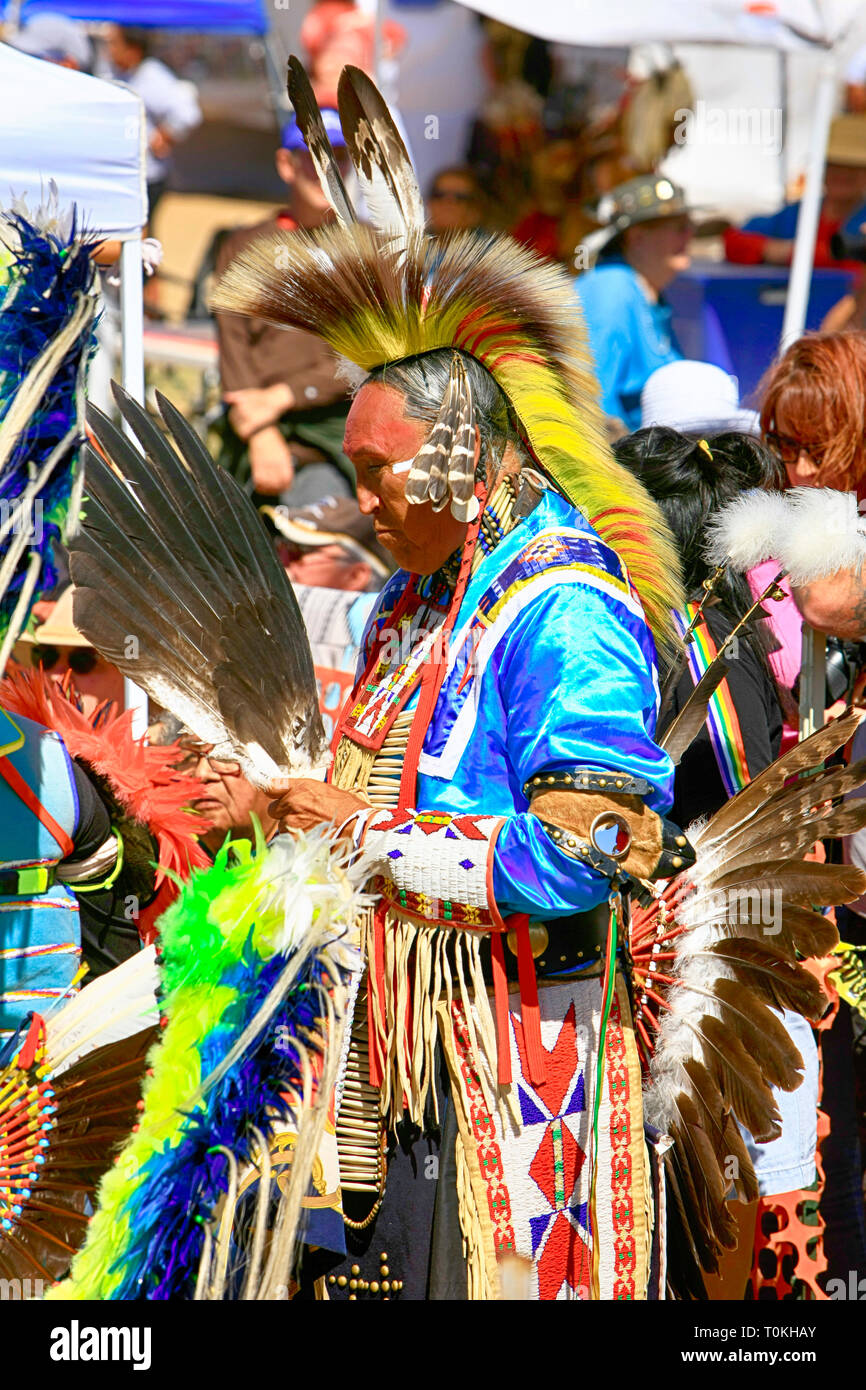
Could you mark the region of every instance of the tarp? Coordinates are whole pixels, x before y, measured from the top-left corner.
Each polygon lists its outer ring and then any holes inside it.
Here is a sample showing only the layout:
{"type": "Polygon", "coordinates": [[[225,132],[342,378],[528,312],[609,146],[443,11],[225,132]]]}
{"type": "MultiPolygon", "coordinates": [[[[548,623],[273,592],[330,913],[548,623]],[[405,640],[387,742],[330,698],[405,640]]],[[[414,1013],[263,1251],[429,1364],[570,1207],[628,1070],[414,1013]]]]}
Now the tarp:
{"type": "Polygon", "coordinates": [[[861,6],[861,0],[738,0],[598,0],[472,0],[458,0],[470,8],[534,36],[556,42],[594,47],[625,46],[653,42],[714,42],[766,44],[777,48],[796,49],[808,43],[833,43],[848,28],[861,6]]]}
{"type": "Polygon", "coordinates": [[[21,9],[21,23],[37,12],[62,13],[72,18],[90,21],[110,21],[131,26],[193,30],[201,33],[226,32],[265,34],[268,26],[262,0],[24,0],[21,9]]]}
{"type": "Polygon", "coordinates": [[[44,199],[50,179],[58,185],[61,208],[75,202],[84,226],[114,237],[128,238],[138,235],[148,216],[144,173],[145,118],[141,100],[126,87],[36,59],[0,43],[0,85],[4,106],[4,138],[0,144],[0,205],[8,206],[11,194],[25,194],[32,210],[44,199]]]}

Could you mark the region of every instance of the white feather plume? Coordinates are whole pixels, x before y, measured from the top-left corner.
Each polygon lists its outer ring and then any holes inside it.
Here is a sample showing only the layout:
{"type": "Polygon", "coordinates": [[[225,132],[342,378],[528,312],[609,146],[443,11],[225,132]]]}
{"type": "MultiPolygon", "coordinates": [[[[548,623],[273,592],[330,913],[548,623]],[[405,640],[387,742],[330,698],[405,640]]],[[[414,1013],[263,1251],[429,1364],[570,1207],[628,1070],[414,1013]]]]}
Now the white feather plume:
{"type": "Polygon", "coordinates": [[[743,572],[770,558],[777,559],[788,524],[788,503],[784,494],[756,489],[752,489],[745,492],[718,512],[708,523],[705,554],[712,565],[730,563],[734,569],[743,572]]]}
{"type": "Polygon", "coordinates": [[[46,1017],[47,1052],[53,1076],[58,1077],[80,1059],[96,1049],[121,1040],[158,1024],[160,1011],[156,993],[160,982],[152,944],[96,979],[59,1009],[46,1017]]]}
{"type": "Polygon", "coordinates": [[[866,518],[859,513],[856,495],[829,488],[799,487],[788,493],[787,521],[778,557],[788,572],[793,586],[798,587],[844,570],[858,570],[866,558],[866,518]]]}

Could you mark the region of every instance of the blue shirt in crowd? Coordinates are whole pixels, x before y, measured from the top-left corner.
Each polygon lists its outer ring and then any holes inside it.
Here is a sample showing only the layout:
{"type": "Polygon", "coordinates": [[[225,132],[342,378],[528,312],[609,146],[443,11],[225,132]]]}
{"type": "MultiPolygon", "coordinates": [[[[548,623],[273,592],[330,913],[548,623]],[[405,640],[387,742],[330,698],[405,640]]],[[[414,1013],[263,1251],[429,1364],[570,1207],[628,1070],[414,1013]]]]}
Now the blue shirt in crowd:
{"type": "Polygon", "coordinates": [[[671,321],[672,310],[663,300],[653,303],[648,300],[636,271],[620,260],[599,265],[579,278],[576,287],[586,320],[588,339],[600,384],[603,408],[608,415],[621,419],[631,432],[641,426],[640,398],[642,389],[653,370],[683,357],[672,330],[671,321]]]}

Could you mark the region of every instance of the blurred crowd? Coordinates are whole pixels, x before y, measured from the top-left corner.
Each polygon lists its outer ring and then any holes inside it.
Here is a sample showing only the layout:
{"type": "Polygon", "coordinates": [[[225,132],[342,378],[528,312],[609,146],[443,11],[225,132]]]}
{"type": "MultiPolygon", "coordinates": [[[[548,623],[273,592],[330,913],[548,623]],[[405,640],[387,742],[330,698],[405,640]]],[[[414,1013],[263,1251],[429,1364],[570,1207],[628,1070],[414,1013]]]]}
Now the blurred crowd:
{"type": "MultiPolygon", "coordinates": [[[[851,271],[849,289],[830,310],[822,332],[807,334],[768,364],[754,401],[742,402],[736,378],[720,364],[687,357],[665,292],[710,239],[735,266],[786,267],[791,261],[799,202],[736,227],[707,224],[659,167],[673,143],[675,112],[690,103],[684,70],[670,62],[637,76],[623,72],[619,90],[601,100],[591,83],[559,83],[546,45],[491,22],[485,24],[487,88],[462,163],[438,170],[426,192],[430,233],[441,237],[453,229],[507,229],[524,245],[564,268],[563,292],[576,295],[582,307],[611,441],[620,460],[637,473],[661,504],[680,547],[690,602],[700,601],[710,572],[703,553],[707,529],[717,509],[746,489],[826,488],[866,495],[866,290],[863,280],[866,199],[866,69],[851,68],[844,110],[832,125],[814,265],[851,271]]],[[[351,390],[328,348],[310,335],[224,314],[217,315],[221,409],[213,424],[220,460],[250,492],[295,587],[311,639],[325,718],[333,723],[347,689],[364,626],[391,564],[377,542],[370,508],[356,499],[353,471],[340,446],[351,390]]],[[[744,658],[732,668],[730,685],[751,777],[796,738],[803,619],[829,636],[826,709],[862,698],[866,679],[866,576],[854,571],[795,592],[785,583],[752,628],[744,658]]],[[[148,114],[148,183],[152,213],[169,185],[173,152],[202,119],[194,86],[152,54],[148,31],[108,27],[97,54],[79,26],[48,14],[32,20],[14,42],[27,53],[125,81],[140,94],[148,114]]],[[[824,1042],[824,1103],[833,1123],[823,1151],[825,1250],[833,1270],[866,1269],[863,1197],[866,1024],[857,1007],[841,1000],[824,1042]]],[[[283,204],[262,222],[219,230],[207,254],[216,276],[258,235],[304,233],[332,217],[298,127],[290,117],[282,126],[274,162],[285,189],[283,204]]],[[[76,687],[85,701],[123,700],[122,679],[73,628],[69,590],[44,608],[32,637],[19,645],[19,658],[76,687]]],[[[370,68],[373,58],[370,26],[347,0],[318,0],[304,28],[310,70],[338,158],[344,143],[334,105],[334,75],[346,60],[370,68]]],[[[248,832],[252,812],[268,825],[266,808],[237,776],[193,749],[215,834],[248,832]]],[[[682,825],[717,808],[728,794],[706,740],[683,771],[673,817],[682,825]]],[[[772,581],[772,564],[722,588],[708,624],[717,648],[772,581]]],[[[835,910],[842,937],[854,947],[866,947],[866,902],[835,910]]],[[[812,1159],[791,1156],[777,1192],[795,1189],[812,1159]]],[[[866,867],[866,831],[843,845],[848,860],[866,867]]],[[[806,1134],[814,1131],[818,1073],[806,1089],[806,1134]]]]}

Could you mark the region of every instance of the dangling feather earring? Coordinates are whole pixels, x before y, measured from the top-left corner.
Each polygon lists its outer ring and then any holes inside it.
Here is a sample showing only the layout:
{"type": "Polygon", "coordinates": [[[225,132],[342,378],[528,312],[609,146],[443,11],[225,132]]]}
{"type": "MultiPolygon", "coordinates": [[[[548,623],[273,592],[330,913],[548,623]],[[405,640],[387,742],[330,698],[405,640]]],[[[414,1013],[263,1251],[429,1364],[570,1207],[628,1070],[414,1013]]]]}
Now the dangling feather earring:
{"type": "Polygon", "coordinates": [[[458,521],[469,522],[477,518],[479,505],[475,492],[475,450],[476,428],[471,388],[460,357],[455,354],[452,360],[448,388],[430,434],[412,462],[405,494],[410,504],[419,504],[429,500],[437,512],[442,510],[450,499],[452,513],[458,521]]]}

